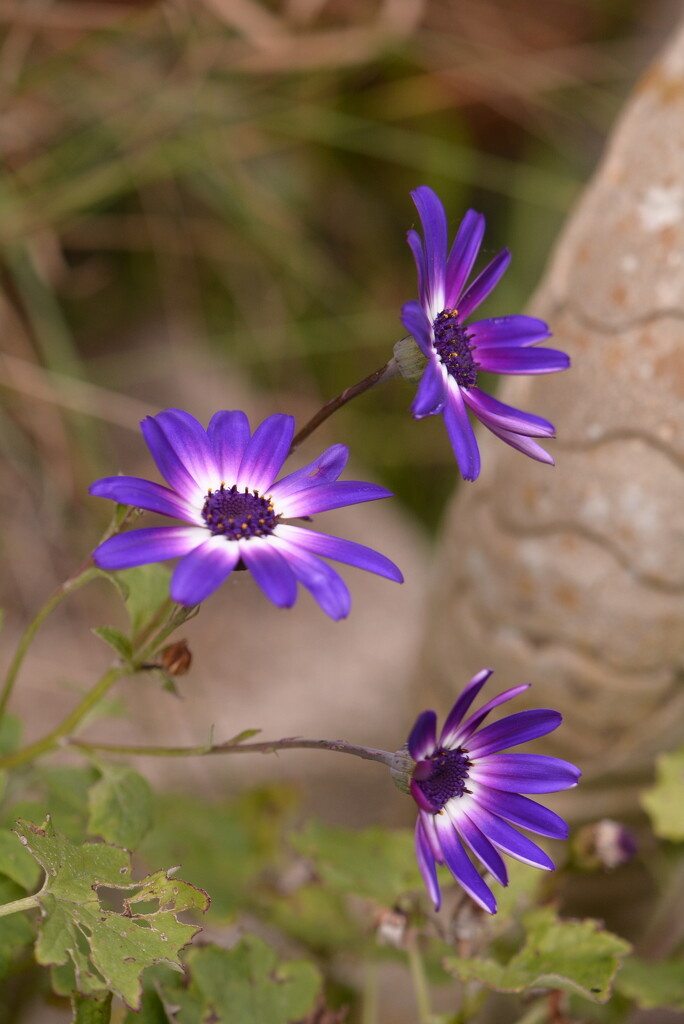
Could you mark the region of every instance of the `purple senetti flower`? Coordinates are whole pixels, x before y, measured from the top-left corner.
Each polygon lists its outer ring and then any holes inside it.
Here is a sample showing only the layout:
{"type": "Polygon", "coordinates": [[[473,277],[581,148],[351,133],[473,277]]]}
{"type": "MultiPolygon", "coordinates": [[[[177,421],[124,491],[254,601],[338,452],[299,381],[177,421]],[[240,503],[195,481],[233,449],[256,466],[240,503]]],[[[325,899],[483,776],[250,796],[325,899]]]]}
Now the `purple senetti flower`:
{"type": "Polygon", "coordinates": [[[553,863],[542,849],[512,826],[519,826],[540,835],[560,839],[568,838],[568,826],[557,814],[521,794],[549,793],[575,787],[582,772],[573,765],[556,757],[502,751],[554,731],[562,720],[558,711],[539,709],[519,712],[480,729],[481,724],[494,708],[525,691],[529,685],[520,685],[501,693],[465,719],[468,709],[492,673],[486,668],[470,681],[450,711],[437,741],[435,711],[425,711],[418,717],[408,740],[408,752],[415,763],[408,787],[420,809],[415,832],[416,855],[422,876],[437,910],[442,902],[435,864],[445,864],[466,892],[487,912],[496,913],[496,899],[465,850],[461,839],[485,868],[501,885],[507,885],[507,870],[499,851],[538,868],[553,869],[553,863]]]}
{"type": "Polygon", "coordinates": [[[93,556],[99,567],[113,571],[181,556],[170,583],[171,598],[186,607],[201,603],[238,567],[249,570],[267,597],[280,608],[293,606],[300,581],[329,616],[337,620],[347,616],[351,603],[348,589],[339,574],[318,556],[349,564],[402,583],[401,571],[387,558],[366,546],[282,522],[283,518],[303,518],[322,511],[392,496],[385,488],[370,483],[337,480],[347,463],[348,447],[335,444],[308,465],[273,483],[290,451],[295,421],[290,415],[272,414],[252,434],[247,417],[242,411],[217,411],[206,429],[189,413],[172,408],[142,421],[142,432],[159,470],[169,487],[145,479],[123,476],[103,478],[90,486],[90,494],[182,520],[188,525],[144,528],[112,537],[98,547],[93,556]]]}
{"type": "Polygon", "coordinates": [[[402,321],[428,360],[410,411],[416,419],[441,413],[463,478],[475,481],[480,471],[480,454],[467,409],[504,442],[539,461],[553,464],[553,458],[533,439],[555,437],[555,429],[549,421],[506,405],[478,388],[479,371],[502,374],[542,374],[568,369],[569,356],[552,348],[531,348],[551,335],[544,321],[522,315],[468,322],[473,312],[492,291],[509,265],[511,253],[504,248],[467,288],[467,283],[482,242],[485,226],[484,215],[468,210],[447,256],[447,221],[442,203],[431,188],[422,185],[411,193],[422,223],[424,242],[414,229],[406,236],[417,265],[420,300],[406,303],[402,310],[402,321]]]}

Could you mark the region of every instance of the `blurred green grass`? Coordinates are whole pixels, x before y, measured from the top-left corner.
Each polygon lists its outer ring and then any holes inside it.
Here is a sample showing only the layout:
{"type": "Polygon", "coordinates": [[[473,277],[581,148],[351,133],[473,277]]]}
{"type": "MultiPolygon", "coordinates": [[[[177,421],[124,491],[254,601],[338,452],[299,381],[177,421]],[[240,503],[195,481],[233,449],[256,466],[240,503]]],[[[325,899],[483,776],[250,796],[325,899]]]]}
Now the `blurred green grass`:
{"type": "MultiPolygon", "coordinates": [[[[254,387],[310,410],[383,364],[400,335],[399,306],[415,294],[414,271],[404,232],[417,221],[408,190],[427,182],[442,195],[453,229],[469,205],[488,216],[484,259],[509,244],[513,265],[486,309],[490,315],[517,311],[525,305],[564,217],[597,159],[603,139],[632,81],[666,29],[665,9],[644,0],[490,0],[388,0],[376,3],[324,0],[89,3],[60,1],[0,8],[0,151],[0,240],[5,361],[0,376],[2,454],[12,466],[0,500],[9,503],[19,480],[31,495],[49,490],[57,522],[74,522],[74,507],[92,475],[118,471],[111,461],[107,423],[138,425],[118,398],[133,388],[142,367],[163,359],[164,341],[180,336],[209,355],[218,374],[242,373],[254,387]],[[72,403],[64,377],[106,389],[72,403]],[[35,373],[44,373],[46,401],[37,398],[35,373]]],[[[391,486],[426,530],[434,529],[457,475],[441,422],[414,423],[407,413],[412,389],[394,384],[360,399],[337,416],[333,436],[348,443],[365,473],[391,486]]],[[[76,511],[74,536],[80,534],[87,512],[76,511]]]]}

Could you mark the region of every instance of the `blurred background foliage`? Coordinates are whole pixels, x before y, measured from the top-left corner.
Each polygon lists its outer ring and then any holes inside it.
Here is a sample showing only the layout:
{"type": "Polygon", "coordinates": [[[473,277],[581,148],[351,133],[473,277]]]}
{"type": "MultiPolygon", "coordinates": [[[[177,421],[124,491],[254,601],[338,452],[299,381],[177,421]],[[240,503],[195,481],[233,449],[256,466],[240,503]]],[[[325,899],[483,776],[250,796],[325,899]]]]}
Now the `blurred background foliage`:
{"type": "MultiPolygon", "coordinates": [[[[187,0],[94,3],[87,0],[3,0],[0,4],[0,235],[2,336],[0,442],[6,469],[0,482],[0,506],[11,531],[31,532],[60,562],[66,529],[81,551],[91,507],[82,499],[89,480],[119,468],[106,458],[109,426],[137,433],[140,415],[154,410],[143,386],[181,345],[209,359],[219,375],[238,375],[301,423],[324,401],[384,363],[402,332],[399,307],[416,293],[415,274],[404,233],[417,220],[408,190],[429,182],[443,196],[453,230],[468,205],[484,211],[488,224],[483,261],[508,244],[515,261],[487,308],[489,315],[518,311],[527,301],[564,217],[590,172],[630,84],[663,39],[674,16],[673,4],[648,0],[187,0]]],[[[408,385],[386,387],[339,413],[329,439],[346,441],[366,474],[393,488],[428,531],[433,529],[457,475],[441,421],[414,425],[406,411],[413,395],[408,385]]]]}

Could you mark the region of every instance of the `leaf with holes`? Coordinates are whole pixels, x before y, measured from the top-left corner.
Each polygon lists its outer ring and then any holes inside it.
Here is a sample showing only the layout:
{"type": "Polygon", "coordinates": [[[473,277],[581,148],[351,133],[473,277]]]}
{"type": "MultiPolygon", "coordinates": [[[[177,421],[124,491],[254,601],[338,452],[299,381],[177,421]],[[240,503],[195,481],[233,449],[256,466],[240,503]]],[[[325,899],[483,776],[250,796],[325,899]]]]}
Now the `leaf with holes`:
{"type": "Polygon", "coordinates": [[[199,930],[195,925],[179,922],[177,913],[190,909],[206,910],[210,902],[207,894],[186,883],[171,877],[172,869],[152,875],[139,882],[132,882],[129,851],[101,843],[87,843],[77,846],[58,833],[48,819],[39,827],[25,821],[18,821],[16,833],[47,874],[38,899],[43,913],[35,958],[41,965],[58,967],[62,985],[73,970],[73,985],[80,994],[93,995],[108,990],[119,996],[130,1009],[139,1009],[141,999],[141,973],[148,966],[162,961],[181,971],[179,953],[199,930]],[[121,910],[112,910],[103,899],[108,888],[124,903],[121,910]]]}

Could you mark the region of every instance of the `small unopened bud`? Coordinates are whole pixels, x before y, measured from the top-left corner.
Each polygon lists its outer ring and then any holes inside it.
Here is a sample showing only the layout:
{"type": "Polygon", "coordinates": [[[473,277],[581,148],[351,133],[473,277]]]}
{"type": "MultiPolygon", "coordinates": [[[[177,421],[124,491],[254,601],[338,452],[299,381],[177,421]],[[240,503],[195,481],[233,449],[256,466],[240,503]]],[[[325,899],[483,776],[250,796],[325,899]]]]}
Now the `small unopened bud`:
{"type": "Polygon", "coordinates": [[[412,382],[420,382],[427,364],[427,359],[412,336],[408,336],[395,343],[393,351],[395,360],[403,377],[412,382]]]}
{"type": "Polygon", "coordinates": [[[580,830],[575,841],[574,850],[580,866],[588,870],[602,868],[608,870],[612,870],[629,862],[636,854],[637,846],[634,836],[621,822],[606,818],[585,827],[580,830]]]}
{"type": "Polygon", "coordinates": [[[189,647],[186,641],[183,639],[175,642],[162,649],[160,656],[160,665],[168,674],[175,677],[186,674],[190,669],[192,661],[192,655],[189,647]]]}
{"type": "Polygon", "coordinates": [[[399,949],[405,948],[405,941],[408,924],[408,915],[400,910],[396,908],[381,910],[375,919],[376,937],[379,944],[399,949]]]}

